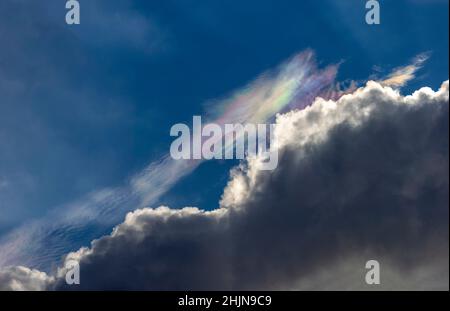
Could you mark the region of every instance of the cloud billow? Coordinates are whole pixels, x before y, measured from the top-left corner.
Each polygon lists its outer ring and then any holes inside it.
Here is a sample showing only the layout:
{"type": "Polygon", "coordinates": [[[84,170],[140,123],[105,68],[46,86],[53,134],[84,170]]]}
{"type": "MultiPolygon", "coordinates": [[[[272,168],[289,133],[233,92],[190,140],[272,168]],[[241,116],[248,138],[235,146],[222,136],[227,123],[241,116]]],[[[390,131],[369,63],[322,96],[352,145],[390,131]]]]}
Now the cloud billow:
{"type": "MultiPolygon", "coordinates": [[[[397,91],[373,82],[335,101],[318,99],[309,107],[277,116],[274,145],[280,150],[279,166],[273,171],[257,170],[262,160],[254,157],[233,170],[218,209],[208,212],[191,207],[178,210],[166,207],[140,209],[128,214],[124,222],[116,227],[111,234],[94,241],[90,247],[68,254],[65,259],[79,259],[81,268],[81,285],[69,286],[65,284],[63,268],[56,276],[43,283],[42,289],[71,290],[125,289],[130,290],[196,290],[349,289],[372,289],[364,281],[366,260],[375,259],[381,263],[381,284],[378,289],[448,289],[448,211],[449,207],[448,144],[448,80],[437,93],[426,87],[409,96],[403,96],[397,91]]],[[[15,274],[3,272],[3,284],[10,284],[15,274]]]]}

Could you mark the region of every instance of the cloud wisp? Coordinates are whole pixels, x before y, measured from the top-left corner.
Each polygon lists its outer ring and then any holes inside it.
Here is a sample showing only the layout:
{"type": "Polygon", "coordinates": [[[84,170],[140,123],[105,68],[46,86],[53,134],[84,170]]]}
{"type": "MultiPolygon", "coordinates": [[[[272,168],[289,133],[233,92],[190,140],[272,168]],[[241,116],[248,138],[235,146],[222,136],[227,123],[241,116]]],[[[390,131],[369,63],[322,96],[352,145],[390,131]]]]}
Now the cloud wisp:
{"type": "Polygon", "coordinates": [[[430,53],[421,53],[415,57],[409,65],[404,66],[396,68],[387,76],[382,79],[378,82],[384,85],[393,87],[397,88],[405,86],[408,82],[414,79],[418,70],[422,68],[423,64],[427,61],[430,56],[430,53]]]}

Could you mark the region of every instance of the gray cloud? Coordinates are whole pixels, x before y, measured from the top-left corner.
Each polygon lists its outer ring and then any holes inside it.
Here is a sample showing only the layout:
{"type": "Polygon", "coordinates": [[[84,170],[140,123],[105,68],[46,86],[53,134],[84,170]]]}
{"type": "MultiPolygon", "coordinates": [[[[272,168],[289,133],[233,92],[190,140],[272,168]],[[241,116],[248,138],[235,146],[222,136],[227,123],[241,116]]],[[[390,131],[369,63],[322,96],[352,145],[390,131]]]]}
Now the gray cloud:
{"type": "Polygon", "coordinates": [[[33,269],[34,270],[21,266],[16,266],[18,267],[13,267],[0,271],[0,291],[5,291],[9,290],[20,291],[27,290],[25,291],[35,290],[33,291],[43,290],[47,288],[54,280],[53,278],[48,276],[46,273],[33,269]]]}
{"type": "MultiPolygon", "coordinates": [[[[128,214],[124,222],[116,227],[112,233],[93,242],[92,246],[67,255],[65,260],[74,259],[81,261],[81,286],[67,286],[64,281],[64,269],[60,269],[54,281],[50,279],[48,289],[145,289],[149,290],[280,289],[372,289],[364,284],[365,262],[374,258],[381,263],[382,289],[448,289],[448,215],[449,199],[448,186],[448,80],[437,93],[426,87],[409,96],[402,96],[396,91],[373,82],[336,102],[318,99],[308,108],[277,116],[276,144],[280,152],[279,167],[273,171],[261,171],[257,168],[261,159],[253,159],[233,170],[218,210],[205,212],[193,207],[177,210],[166,207],[141,209],[128,214]]],[[[4,277],[2,282],[12,283],[4,277]]]]}

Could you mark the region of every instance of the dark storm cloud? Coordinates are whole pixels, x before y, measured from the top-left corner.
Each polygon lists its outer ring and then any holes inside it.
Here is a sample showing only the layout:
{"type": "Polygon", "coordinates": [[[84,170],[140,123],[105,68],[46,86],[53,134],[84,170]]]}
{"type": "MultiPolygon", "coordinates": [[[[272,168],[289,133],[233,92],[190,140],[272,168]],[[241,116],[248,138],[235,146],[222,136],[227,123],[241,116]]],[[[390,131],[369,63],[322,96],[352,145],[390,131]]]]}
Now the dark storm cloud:
{"type": "MultiPolygon", "coordinates": [[[[257,161],[240,171],[235,171],[223,197],[221,209],[207,213],[195,209],[173,210],[167,208],[139,210],[131,214],[113,233],[94,242],[91,249],[84,249],[67,257],[81,260],[82,284],[76,289],[179,289],[250,289],[329,288],[346,289],[364,288],[364,265],[368,259],[377,259],[382,264],[382,288],[408,289],[431,288],[448,288],[448,83],[437,93],[423,89],[408,97],[403,97],[389,89],[373,83],[336,103],[318,100],[311,108],[278,117],[278,136],[281,155],[278,168],[272,172],[256,171],[257,161]],[[320,274],[328,270],[329,277],[320,274]]],[[[55,285],[56,289],[69,289],[61,278],[55,285]]]]}
{"type": "MultiPolygon", "coordinates": [[[[234,170],[221,202],[221,208],[208,213],[192,207],[178,210],[166,207],[141,209],[129,214],[124,222],[115,228],[112,234],[93,242],[92,246],[67,255],[66,259],[79,260],[81,268],[81,285],[66,286],[62,268],[55,279],[33,275],[30,279],[48,289],[137,289],[158,290],[271,289],[372,289],[364,284],[365,262],[374,258],[381,263],[381,289],[448,289],[448,208],[449,204],[448,149],[448,82],[437,92],[424,88],[405,98],[391,89],[372,83],[350,95],[346,95],[336,102],[318,99],[311,107],[278,116],[276,138],[280,153],[279,166],[273,171],[258,171],[259,159],[250,160],[246,165],[234,170]]],[[[3,284],[11,284],[15,274],[7,270],[3,275],[3,284]]],[[[17,289],[31,282],[21,277],[14,283],[17,289]]]]}

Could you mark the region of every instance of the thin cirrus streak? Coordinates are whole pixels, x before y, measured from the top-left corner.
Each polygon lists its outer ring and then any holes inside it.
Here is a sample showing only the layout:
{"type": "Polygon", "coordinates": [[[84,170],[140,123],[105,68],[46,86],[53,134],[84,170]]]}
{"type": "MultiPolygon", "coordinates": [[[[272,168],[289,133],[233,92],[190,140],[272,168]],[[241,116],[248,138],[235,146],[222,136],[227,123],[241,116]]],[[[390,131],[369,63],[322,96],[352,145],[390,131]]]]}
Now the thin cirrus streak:
{"type": "Polygon", "coordinates": [[[249,84],[241,90],[234,93],[227,99],[212,103],[208,112],[210,116],[217,116],[213,122],[221,125],[229,123],[263,123],[268,121],[277,113],[287,110],[303,108],[308,105],[318,96],[323,96],[327,97],[338,94],[332,91],[336,89],[334,83],[337,73],[338,65],[331,65],[322,70],[318,69],[312,51],[308,50],[294,56],[288,61],[284,63],[274,70],[264,73],[257,79],[249,84]]]}
{"type": "MultiPolygon", "coordinates": [[[[23,265],[48,271],[59,261],[64,254],[87,244],[93,239],[108,233],[115,224],[122,220],[126,213],[140,207],[157,204],[160,197],[182,178],[191,173],[201,164],[202,160],[173,160],[168,154],[159,160],[151,163],[141,172],[130,179],[124,186],[96,191],[79,200],[55,209],[48,215],[13,230],[0,241],[0,267],[12,265],[23,265]]],[[[301,109],[310,104],[316,97],[335,98],[345,93],[337,87],[335,81],[338,65],[332,65],[322,69],[317,68],[313,51],[308,50],[294,56],[274,70],[265,73],[242,89],[234,93],[227,99],[218,100],[208,106],[206,113],[208,119],[220,125],[238,123],[265,123],[270,121],[277,113],[294,109],[301,109]]]]}

